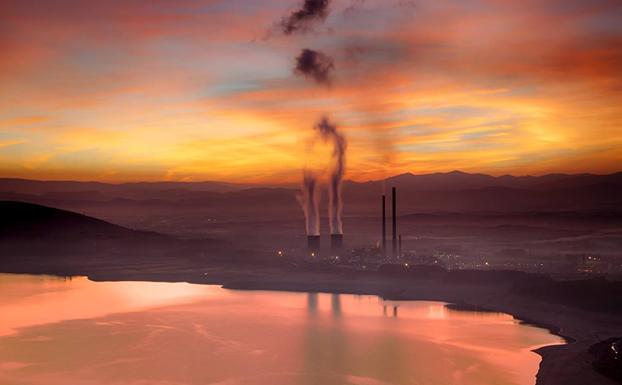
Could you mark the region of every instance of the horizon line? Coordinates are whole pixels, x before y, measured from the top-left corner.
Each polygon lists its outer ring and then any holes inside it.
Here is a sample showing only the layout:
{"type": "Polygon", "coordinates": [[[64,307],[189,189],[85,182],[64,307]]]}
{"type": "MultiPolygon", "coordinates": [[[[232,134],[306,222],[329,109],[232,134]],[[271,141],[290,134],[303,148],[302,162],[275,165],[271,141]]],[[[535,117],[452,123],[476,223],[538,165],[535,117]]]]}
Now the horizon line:
{"type": "MultiPolygon", "coordinates": [[[[233,182],[222,180],[156,180],[146,181],[148,180],[125,181],[113,182],[88,179],[89,180],[71,179],[38,179],[19,177],[8,177],[0,176],[0,180],[13,180],[37,182],[56,182],[61,183],[65,182],[74,183],[94,183],[110,185],[139,184],[174,183],[200,184],[207,183],[245,186],[285,186],[298,184],[298,182],[233,182]]],[[[352,179],[344,179],[344,182],[349,182],[361,184],[386,181],[390,179],[407,175],[416,177],[419,176],[461,174],[475,176],[477,175],[491,177],[497,179],[505,177],[522,178],[538,178],[556,175],[561,176],[610,176],[622,173],[622,170],[606,173],[579,172],[575,173],[553,172],[541,174],[531,174],[515,175],[507,173],[500,175],[489,174],[482,172],[467,172],[459,170],[451,170],[453,171],[422,173],[417,174],[410,172],[405,172],[393,175],[380,179],[370,179],[361,181],[352,179]]]]}

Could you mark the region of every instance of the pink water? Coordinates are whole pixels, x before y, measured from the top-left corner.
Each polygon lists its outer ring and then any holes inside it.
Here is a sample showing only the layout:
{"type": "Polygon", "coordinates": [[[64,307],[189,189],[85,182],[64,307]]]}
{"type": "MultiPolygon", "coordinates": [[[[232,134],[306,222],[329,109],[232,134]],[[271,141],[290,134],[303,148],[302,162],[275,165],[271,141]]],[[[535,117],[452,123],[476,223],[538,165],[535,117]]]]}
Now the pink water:
{"type": "Polygon", "coordinates": [[[83,277],[66,280],[51,277],[0,274],[0,384],[82,385],[119,384],[144,385],[324,384],[381,385],[385,384],[460,385],[533,384],[541,357],[530,351],[539,346],[564,342],[544,329],[522,325],[509,315],[451,311],[439,302],[392,302],[369,296],[267,292],[232,291],[213,286],[177,283],[121,282],[93,282],[83,277]]]}

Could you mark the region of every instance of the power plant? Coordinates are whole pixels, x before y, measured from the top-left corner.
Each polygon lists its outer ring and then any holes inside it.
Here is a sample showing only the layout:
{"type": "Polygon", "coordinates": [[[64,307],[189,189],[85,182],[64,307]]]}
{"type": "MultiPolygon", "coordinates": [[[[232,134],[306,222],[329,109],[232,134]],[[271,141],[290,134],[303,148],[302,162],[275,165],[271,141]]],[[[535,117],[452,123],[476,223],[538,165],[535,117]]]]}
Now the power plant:
{"type": "MultiPolygon", "coordinates": [[[[389,256],[387,250],[387,217],[386,213],[387,205],[387,198],[384,193],[381,197],[381,241],[377,251],[380,259],[385,261],[400,262],[403,253],[402,244],[402,234],[399,234],[397,228],[397,187],[391,187],[391,202],[392,246],[391,255],[389,256]]],[[[322,252],[321,241],[321,237],[319,229],[319,217],[317,217],[315,228],[316,234],[307,234],[307,256],[315,260],[323,260],[323,257],[338,257],[347,256],[344,252],[344,234],[331,232],[337,228],[331,228],[330,239],[330,244],[325,246],[325,250],[322,252]]]]}

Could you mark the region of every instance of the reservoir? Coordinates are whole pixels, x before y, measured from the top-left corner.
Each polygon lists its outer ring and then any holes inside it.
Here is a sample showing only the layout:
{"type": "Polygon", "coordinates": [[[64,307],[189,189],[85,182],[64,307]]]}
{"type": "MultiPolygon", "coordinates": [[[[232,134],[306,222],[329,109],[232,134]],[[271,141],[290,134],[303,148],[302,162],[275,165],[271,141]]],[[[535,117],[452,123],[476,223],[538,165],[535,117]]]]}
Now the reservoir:
{"type": "Polygon", "coordinates": [[[533,385],[541,358],[531,350],[545,345],[560,344],[563,340],[544,329],[522,324],[510,315],[450,310],[441,302],[413,301],[386,301],[376,296],[229,290],[217,286],[179,283],[129,282],[93,282],[84,277],[63,278],[47,276],[0,274],[0,384],[21,385],[240,385],[253,384],[288,385],[292,384],[313,385],[450,385],[533,385]]]}

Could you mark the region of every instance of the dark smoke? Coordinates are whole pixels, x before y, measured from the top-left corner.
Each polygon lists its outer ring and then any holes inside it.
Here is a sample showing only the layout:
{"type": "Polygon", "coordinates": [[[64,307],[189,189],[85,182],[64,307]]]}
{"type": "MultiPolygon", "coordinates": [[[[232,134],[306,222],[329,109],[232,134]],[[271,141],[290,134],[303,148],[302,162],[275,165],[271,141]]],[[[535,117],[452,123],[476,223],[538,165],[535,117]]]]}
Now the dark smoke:
{"type": "Polygon", "coordinates": [[[308,31],[310,24],[316,21],[321,21],[325,19],[328,13],[329,0],[305,0],[301,8],[293,12],[287,17],[282,20],[280,24],[280,28],[284,34],[289,35],[298,32],[304,32],[308,31]]]}
{"type": "Polygon", "coordinates": [[[302,75],[313,79],[320,84],[330,85],[330,76],[334,66],[333,60],[327,55],[320,52],[308,49],[303,49],[299,56],[296,59],[296,65],[295,72],[302,75]]]}
{"type": "Polygon", "coordinates": [[[329,121],[326,117],[323,117],[315,127],[318,131],[322,139],[326,141],[332,141],[333,145],[333,151],[332,155],[334,163],[331,171],[329,189],[329,221],[331,234],[343,234],[342,217],[342,181],[345,169],[345,155],[347,144],[345,137],[338,131],[336,126],[329,121]]]}
{"type": "Polygon", "coordinates": [[[315,174],[311,171],[305,169],[303,172],[303,180],[301,193],[298,197],[299,202],[304,212],[305,218],[305,223],[307,235],[320,235],[319,200],[318,182],[315,174]]]}

